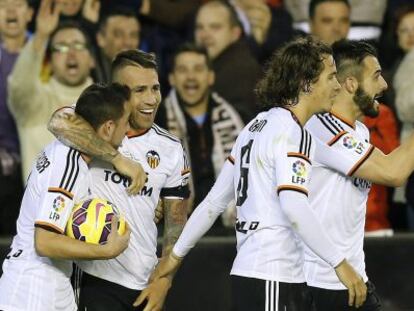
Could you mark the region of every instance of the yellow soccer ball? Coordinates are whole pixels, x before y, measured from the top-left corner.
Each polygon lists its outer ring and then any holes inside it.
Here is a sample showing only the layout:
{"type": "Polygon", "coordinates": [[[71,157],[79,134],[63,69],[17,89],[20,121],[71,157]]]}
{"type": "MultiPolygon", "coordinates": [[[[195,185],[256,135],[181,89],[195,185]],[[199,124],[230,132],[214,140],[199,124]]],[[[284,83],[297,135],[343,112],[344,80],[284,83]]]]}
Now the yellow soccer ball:
{"type": "Polygon", "coordinates": [[[123,234],[125,230],[125,219],[114,204],[104,199],[93,198],[95,199],[88,199],[77,204],[75,206],[68,221],[66,228],[66,235],[72,238],[94,244],[105,244],[109,235],[111,230],[111,220],[114,214],[119,218],[118,227],[118,233],[123,234]]]}

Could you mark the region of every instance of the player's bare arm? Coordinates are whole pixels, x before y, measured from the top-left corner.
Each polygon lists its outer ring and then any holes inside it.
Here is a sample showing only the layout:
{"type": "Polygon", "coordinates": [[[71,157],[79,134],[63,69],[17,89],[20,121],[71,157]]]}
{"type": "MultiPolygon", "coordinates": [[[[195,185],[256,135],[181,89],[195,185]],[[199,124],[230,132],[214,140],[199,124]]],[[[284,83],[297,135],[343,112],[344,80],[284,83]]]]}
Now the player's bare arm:
{"type": "Polygon", "coordinates": [[[379,149],[375,148],[369,157],[356,171],[354,175],[359,178],[365,179],[377,184],[379,184],[396,187],[402,185],[413,171],[414,169],[414,136],[411,136],[407,141],[388,155],[386,155],[381,151],[379,149]]]}
{"type": "Polygon", "coordinates": [[[131,183],[127,190],[131,195],[135,195],[141,190],[145,183],[146,179],[146,175],[141,165],[121,155],[111,144],[100,138],[90,124],[81,117],[75,113],[74,109],[67,107],[56,111],[52,116],[48,125],[48,130],[59,140],[66,145],[92,156],[112,164],[118,172],[130,178],[131,183]]]}
{"type": "Polygon", "coordinates": [[[107,259],[114,258],[123,252],[128,246],[131,232],[127,224],[124,234],[120,235],[116,229],[112,230],[113,228],[117,228],[117,218],[113,217],[111,221],[111,231],[106,244],[102,245],[87,243],[69,237],[65,235],[50,231],[41,227],[35,227],[35,245],[36,251],[39,255],[56,259],[107,259]]]}
{"type": "Polygon", "coordinates": [[[187,212],[183,204],[183,200],[179,199],[163,199],[164,215],[164,234],[162,256],[164,257],[170,253],[174,245],[177,241],[187,221],[187,212]]]}
{"type": "MultiPolygon", "coordinates": [[[[162,203],[164,214],[165,223],[164,232],[164,240],[162,254],[163,257],[168,257],[172,253],[172,249],[179,237],[184,227],[187,220],[187,215],[186,210],[181,199],[162,199],[162,203]]],[[[160,311],[163,305],[172,281],[173,275],[171,272],[168,276],[162,277],[156,279],[152,278],[151,282],[147,288],[143,290],[134,303],[134,307],[142,304],[146,299],[147,303],[144,311],[160,311]]]]}

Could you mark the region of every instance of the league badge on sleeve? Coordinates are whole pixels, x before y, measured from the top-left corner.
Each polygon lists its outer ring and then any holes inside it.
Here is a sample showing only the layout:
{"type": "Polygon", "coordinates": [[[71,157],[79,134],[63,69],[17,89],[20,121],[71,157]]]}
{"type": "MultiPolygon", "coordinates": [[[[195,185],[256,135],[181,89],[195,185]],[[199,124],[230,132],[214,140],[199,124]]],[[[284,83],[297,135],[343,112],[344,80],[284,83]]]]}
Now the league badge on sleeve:
{"type": "Polygon", "coordinates": [[[301,185],[305,183],[308,174],[307,170],[306,165],[303,160],[296,160],[292,165],[292,169],[293,173],[292,178],[292,183],[301,185]]]}

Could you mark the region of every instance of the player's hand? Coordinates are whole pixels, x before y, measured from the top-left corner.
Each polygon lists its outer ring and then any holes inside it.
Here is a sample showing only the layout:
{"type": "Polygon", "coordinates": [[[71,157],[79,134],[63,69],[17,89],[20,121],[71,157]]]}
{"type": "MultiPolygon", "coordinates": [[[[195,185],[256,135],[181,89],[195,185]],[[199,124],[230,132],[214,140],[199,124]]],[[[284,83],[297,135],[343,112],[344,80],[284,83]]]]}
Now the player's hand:
{"type": "Polygon", "coordinates": [[[148,287],[144,289],[138,297],[133,304],[134,308],[140,305],[145,301],[146,301],[145,307],[142,311],[161,311],[165,301],[168,291],[171,286],[171,279],[164,277],[151,282],[148,287]]]}
{"type": "Polygon", "coordinates": [[[348,306],[354,306],[357,308],[363,305],[366,299],[367,289],[366,285],[363,280],[361,276],[357,273],[355,271],[349,263],[345,259],[334,269],[340,281],[348,288],[349,295],[348,306]]]}
{"type": "Polygon", "coordinates": [[[161,200],[159,200],[156,208],[154,214],[154,221],[157,225],[160,222],[164,215],[164,210],[163,201],[161,200]]]}
{"type": "Polygon", "coordinates": [[[36,21],[36,34],[45,37],[49,37],[50,34],[55,30],[57,26],[59,21],[59,17],[61,9],[61,5],[58,3],[56,3],[52,0],[42,0],[37,14],[36,21]]]}
{"type": "Polygon", "coordinates": [[[175,273],[181,265],[183,258],[181,258],[177,256],[172,251],[167,255],[163,257],[162,257],[158,264],[152,273],[150,277],[149,281],[152,282],[155,280],[165,277],[172,279],[175,273]]]}
{"type": "Polygon", "coordinates": [[[111,233],[108,235],[107,242],[104,246],[106,251],[106,256],[109,258],[115,258],[125,250],[128,246],[130,238],[131,231],[126,221],[125,226],[125,231],[121,236],[118,232],[118,221],[119,221],[118,217],[114,215],[111,220],[111,233]]]}
{"type": "Polygon", "coordinates": [[[127,189],[128,195],[135,195],[139,193],[144,186],[147,180],[147,176],[144,170],[140,164],[126,157],[119,153],[118,155],[114,157],[111,163],[118,172],[123,175],[129,177],[130,181],[130,185],[127,189]]]}

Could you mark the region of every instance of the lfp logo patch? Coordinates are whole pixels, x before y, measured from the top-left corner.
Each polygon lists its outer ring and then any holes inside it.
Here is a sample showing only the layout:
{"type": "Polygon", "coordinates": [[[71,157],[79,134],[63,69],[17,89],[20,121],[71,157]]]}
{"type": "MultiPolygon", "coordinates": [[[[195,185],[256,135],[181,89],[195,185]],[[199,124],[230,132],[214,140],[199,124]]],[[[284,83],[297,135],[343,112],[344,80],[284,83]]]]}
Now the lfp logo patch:
{"type": "Polygon", "coordinates": [[[154,169],[158,166],[160,162],[160,158],[159,154],[155,151],[153,150],[151,150],[147,152],[146,157],[148,165],[153,169],[154,169]]]}
{"type": "Polygon", "coordinates": [[[56,197],[53,202],[53,209],[57,212],[61,212],[65,207],[65,199],[61,196],[60,195],[56,197]]]}
{"type": "Polygon", "coordinates": [[[357,142],[353,136],[347,135],[343,138],[343,145],[348,149],[352,149],[356,147],[357,146],[357,142]]]}
{"type": "Polygon", "coordinates": [[[297,160],[297,161],[293,163],[292,169],[296,176],[299,177],[306,178],[307,174],[306,166],[305,163],[299,160],[297,160]]]}

